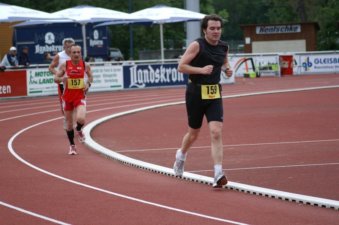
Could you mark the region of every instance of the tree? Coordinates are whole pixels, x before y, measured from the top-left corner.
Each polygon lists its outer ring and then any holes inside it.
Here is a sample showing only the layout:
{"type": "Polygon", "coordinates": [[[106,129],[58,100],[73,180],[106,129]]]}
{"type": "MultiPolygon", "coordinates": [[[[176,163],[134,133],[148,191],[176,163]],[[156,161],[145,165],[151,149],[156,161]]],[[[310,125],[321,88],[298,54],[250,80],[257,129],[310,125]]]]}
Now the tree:
{"type": "Polygon", "coordinates": [[[339,34],[338,30],[339,12],[339,5],[337,1],[335,0],[328,0],[326,4],[320,4],[320,5],[317,11],[316,18],[318,22],[319,20],[320,29],[318,33],[318,49],[323,50],[338,50],[339,48],[339,34]]]}
{"type": "Polygon", "coordinates": [[[266,0],[266,4],[269,4],[269,9],[267,13],[270,23],[302,22],[313,22],[317,21],[319,25],[320,29],[318,32],[317,42],[317,46],[318,50],[335,50],[339,48],[339,35],[338,31],[339,11],[339,6],[338,1],[334,0],[300,0],[296,1],[290,0],[285,1],[275,0],[266,0]],[[308,21],[307,18],[313,18],[313,21],[308,21]]]}

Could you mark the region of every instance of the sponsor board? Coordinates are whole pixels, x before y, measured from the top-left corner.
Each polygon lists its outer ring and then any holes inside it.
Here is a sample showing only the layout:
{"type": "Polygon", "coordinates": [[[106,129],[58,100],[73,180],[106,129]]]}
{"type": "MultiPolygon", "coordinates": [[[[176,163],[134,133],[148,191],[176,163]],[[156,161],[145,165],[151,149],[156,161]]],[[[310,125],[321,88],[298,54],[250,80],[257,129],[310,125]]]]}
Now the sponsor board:
{"type": "Polygon", "coordinates": [[[119,90],[123,89],[123,67],[119,65],[120,66],[91,66],[91,68],[93,75],[93,82],[89,92],[104,91],[119,90]]]}
{"type": "Polygon", "coordinates": [[[27,79],[27,92],[28,96],[38,96],[55,95],[58,93],[57,89],[57,85],[54,81],[54,77],[53,74],[48,71],[48,68],[41,68],[37,69],[29,69],[26,71],[27,75],[26,77],[27,79]]]}
{"type": "MultiPolygon", "coordinates": [[[[119,90],[123,88],[122,66],[92,66],[93,79],[93,83],[90,89],[90,92],[101,91],[119,90]]],[[[47,68],[43,68],[39,69],[27,69],[27,90],[28,96],[36,96],[55,95],[58,93],[56,84],[54,80],[53,74],[49,72],[47,68]]]]}
{"type": "Polygon", "coordinates": [[[301,74],[314,73],[334,73],[332,72],[338,73],[339,71],[339,54],[335,54],[329,55],[330,54],[318,55],[313,55],[309,54],[311,55],[300,55],[299,58],[299,64],[300,72],[301,74]]]}
{"type": "Polygon", "coordinates": [[[138,65],[127,65],[123,66],[124,82],[124,88],[136,88],[157,87],[165,86],[184,85],[187,83],[188,77],[182,73],[177,70],[178,64],[142,64],[138,65]]]}
{"type": "Polygon", "coordinates": [[[234,76],[239,77],[244,77],[244,74],[250,72],[255,72],[259,74],[261,75],[259,76],[275,76],[280,74],[279,71],[279,59],[278,55],[231,55],[229,58],[230,65],[233,70],[234,76]]]}
{"type": "MultiPolygon", "coordinates": [[[[46,64],[51,63],[45,58],[47,53],[49,53],[53,56],[59,52],[63,51],[63,45],[62,43],[63,39],[71,37],[75,40],[76,44],[81,46],[83,51],[84,42],[83,44],[82,29],[81,24],[77,23],[51,23],[53,24],[36,25],[22,26],[14,27],[14,33],[13,38],[19,53],[23,47],[29,47],[29,56],[31,64],[46,64]]],[[[109,47],[108,44],[109,42],[108,27],[98,27],[94,28],[94,24],[90,23],[85,25],[86,33],[87,56],[92,57],[100,57],[107,60],[109,47]]]]}
{"type": "Polygon", "coordinates": [[[26,70],[12,70],[14,71],[10,71],[0,72],[0,98],[3,97],[12,97],[27,96],[26,74],[26,70]]]}

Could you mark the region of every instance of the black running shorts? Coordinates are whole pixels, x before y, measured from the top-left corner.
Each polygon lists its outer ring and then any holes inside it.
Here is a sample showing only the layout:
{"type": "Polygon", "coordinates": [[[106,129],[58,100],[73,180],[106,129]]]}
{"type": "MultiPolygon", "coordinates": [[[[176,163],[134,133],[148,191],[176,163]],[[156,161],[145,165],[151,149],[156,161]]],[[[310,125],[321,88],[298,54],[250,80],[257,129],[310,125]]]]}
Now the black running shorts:
{"type": "MultiPolygon", "coordinates": [[[[222,98],[203,100],[201,97],[201,85],[194,84],[190,82],[187,86],[185,98],[186,100],[186,107],[188,118],[188,123],[190,128],[196,129],[201,128],[203,120],[204,114],[208,122],[215,121],[223,122],[223,107],[222,98]]],[[[219,85],[220,91],[221,93],[221,85],[219,85]]]]}

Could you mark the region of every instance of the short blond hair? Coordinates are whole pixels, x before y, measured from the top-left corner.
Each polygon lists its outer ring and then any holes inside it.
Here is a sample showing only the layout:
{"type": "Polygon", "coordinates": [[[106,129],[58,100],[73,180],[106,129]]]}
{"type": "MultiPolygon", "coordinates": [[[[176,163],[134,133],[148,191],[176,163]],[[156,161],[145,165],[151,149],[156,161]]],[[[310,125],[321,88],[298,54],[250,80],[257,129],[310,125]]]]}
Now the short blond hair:
{"type": "Polygon", "coordinates": [[[62,42],[63,46],[67,43],[75,44],[75,40],[72,38],[64,38],[62,42]]]}

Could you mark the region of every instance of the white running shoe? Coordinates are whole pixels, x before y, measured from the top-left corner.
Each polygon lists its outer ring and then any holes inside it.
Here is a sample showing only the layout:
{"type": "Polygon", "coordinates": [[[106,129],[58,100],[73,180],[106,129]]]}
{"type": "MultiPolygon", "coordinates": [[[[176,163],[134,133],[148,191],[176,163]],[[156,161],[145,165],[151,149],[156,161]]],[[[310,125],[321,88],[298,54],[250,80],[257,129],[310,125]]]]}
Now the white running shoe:
{"type": "Polygon", "coordinates": [[[178,159],[176,159],[174,163],[173,169],[174,171],[175,176],[180,176],[180,178],[183,174],[184,170],[184,165],[185,161],[178,159]]]}
{"type": "Polygon", "coordinates": [[[77,155],[76,146],[74,145],[70,145],[69,152],[68,154],[71,155],[77,155]]]}
{"type": "Polygon", "coordinates": [[[213,188],[222,188],[226,186],[228,182],[227,178],[226,177],[222,172],[221,174],[220,174],[214,178],[213,188]]]}
{"type": "Polygon", "coordinates": [[[184,172],[184,168],[187,155],[187,153],[183,154],[181,150],[182,149],[178,149],[175,155],[175,161],[173,167],[175,177],[176,176],[182,177],[180,176],[182,176],[184,172]]]}
{"type": "Polygon", "coordinates": [[[181,149],[178,149],[176,153],[175,159],[176,157],[176,159],[174,163],[173,168],[175,176],[177,176],[181,177],[183,175],[184,171],[184,164],[186,159],[187,153],[185,154],[182,153],[181,149]]]}

